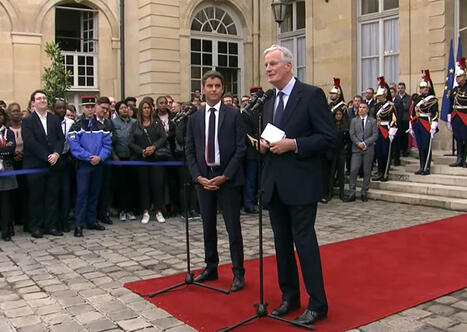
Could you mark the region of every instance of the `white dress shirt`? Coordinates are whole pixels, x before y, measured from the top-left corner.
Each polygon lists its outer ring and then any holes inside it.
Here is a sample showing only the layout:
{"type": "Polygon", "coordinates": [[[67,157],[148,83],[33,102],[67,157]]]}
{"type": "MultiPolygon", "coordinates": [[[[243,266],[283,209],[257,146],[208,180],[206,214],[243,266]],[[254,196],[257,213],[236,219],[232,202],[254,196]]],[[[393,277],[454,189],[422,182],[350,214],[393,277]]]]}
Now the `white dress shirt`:
{"type": "Polygon", "coordinates": [[[46,111],[44,116],[42,116],[39,112],[35,111],[39,118],[42,124],[44,131],[47,137],[48,130],[47,132],[47,113],[46,111]]]}
{"type": "Polygon", "coordinates": [[[205,109],[205,148],[206,146],[205,153],[205,157],[206,163],[208,159],[207,156],[207,151],[209,131],[209,117],[211,113],[210,109],[213,108],[216,110],[214,112],[216,116],[215,121],[215,134],[214,139],[215,157],[215,161],[213,164],[207,163],[208,166],[220,166],[220,154],[218,138],[218,133],[219,115],[220,111],[221,101],[219,101],[216,105],[212,106],[206,104],[205,109]]]}
{"type": "MultiPolygon", "coordinates": [[[[61,124],[62,132],[66,138],[71,127],[74,123],[74,121],[66,117],[62,120],[61,124]]],[[[63,152],[61,153],[66,153],[68,152],[70,148],[69,143],[67,139],[65,139],[63,152]]]]}
{"type": "Polygon", "coordinates": [[[291,93],[296,81],[295,77],[292,77],[288,84],[281,90],[280,90],[276,88],[276,95],[274,107],[274,117],[275,119],[276,111],[277,107],[279,102],[278,93],[281,92],[283,93],[282,100],[283,98],[284,110],[285,110],[287,103],[291,93]]]}

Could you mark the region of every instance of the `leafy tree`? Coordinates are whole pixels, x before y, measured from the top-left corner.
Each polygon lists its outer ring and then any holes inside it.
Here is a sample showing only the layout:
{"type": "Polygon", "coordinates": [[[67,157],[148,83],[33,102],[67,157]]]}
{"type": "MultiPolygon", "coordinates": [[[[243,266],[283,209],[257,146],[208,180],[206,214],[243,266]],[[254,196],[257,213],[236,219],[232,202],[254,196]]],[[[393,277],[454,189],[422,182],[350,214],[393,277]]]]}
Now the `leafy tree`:
{"type": "Polygon", "coordinates": [[[45,47],[45,52],[51,61],[50,67],[44,69],[44,71],[42,75],[43,89],[46,93],[48,98],[48,104],[51,105],[54,100],[58,98],[65,98],[66,91],[70,88],[71,77],[72,75],[71,71],[67,70],[64,64],[63,57],[61,53],[61,50],[58,44],[54,42],[46,42],[45,47]]]}

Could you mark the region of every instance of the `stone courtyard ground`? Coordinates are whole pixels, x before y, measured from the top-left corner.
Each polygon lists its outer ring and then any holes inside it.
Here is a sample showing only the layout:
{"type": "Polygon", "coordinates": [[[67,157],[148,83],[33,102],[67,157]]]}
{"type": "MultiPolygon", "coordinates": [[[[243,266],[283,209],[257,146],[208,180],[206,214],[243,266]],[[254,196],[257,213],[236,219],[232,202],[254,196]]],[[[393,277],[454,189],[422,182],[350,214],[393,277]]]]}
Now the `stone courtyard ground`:
{"type": "MultiPolygon", "coordinates": [[[[71,232],[62,237],[46,236],[42,239],[34,239],[18,230],[13,242],[0,242],[0,332],[21,331],[49,331],[53,332],[96,331],[168,331],[172,332],[193,331],[193,329],[123,287],[123,283],[184,272],[186,268],[185,251],[185,224],[180,218],[170,218],[164,225],[152,221],[145,226],[137,222],[120,222],[116,220],[103,232],[85,230],[85,238],[75,238],[71,232]]],[[[432,221],[460,214],[454,211],[378,201],[346,203],[334,199],[328,204],[319,206],[316,227],[320,244],[331,243],[432,221]]],[[[467,331],[467,288],[404,311],[352,331],[467,331]]],[[[243,215],[242,222],[245,251],[245,259],[258,258],[257,216],[243,215]]],[[[201,221],[190,222],[192,268],[202,268],[204,263],[201,221]]],[[[228,241],[223,223],[219,222],[219,247],[222,263],[229,263],[228,241]]],[[[264,255],[274,255],[274,247],[268,219],[265,212],[264,225],[264,255]]]]}

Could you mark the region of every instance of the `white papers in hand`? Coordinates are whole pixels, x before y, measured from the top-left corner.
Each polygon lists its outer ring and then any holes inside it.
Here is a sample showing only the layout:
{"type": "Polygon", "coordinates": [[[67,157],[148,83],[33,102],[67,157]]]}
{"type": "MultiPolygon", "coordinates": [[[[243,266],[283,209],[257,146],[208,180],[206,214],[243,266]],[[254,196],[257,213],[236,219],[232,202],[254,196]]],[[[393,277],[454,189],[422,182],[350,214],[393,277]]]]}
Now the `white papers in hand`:
{"type": "Polygon", "coordinates": [[[262,134],[261,133],[261,138],[262,138],[270,143],[274,143],[279,141],[283,139],[286,136],[284,131],[278,128],[270,123],[268,123],[265,128],[262,134]]]}

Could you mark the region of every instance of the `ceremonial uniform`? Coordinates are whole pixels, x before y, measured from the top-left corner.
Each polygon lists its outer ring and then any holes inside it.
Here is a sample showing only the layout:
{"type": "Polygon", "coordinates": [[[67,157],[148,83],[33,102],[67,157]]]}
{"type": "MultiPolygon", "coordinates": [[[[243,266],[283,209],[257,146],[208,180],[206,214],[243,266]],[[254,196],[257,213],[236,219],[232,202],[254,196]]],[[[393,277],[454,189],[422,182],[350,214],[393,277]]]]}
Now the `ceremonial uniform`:
{"type": "Polygon", "coordinates": [[[456,141],[457,153],[457,158],[456,162],[449,165],[453,167],[467,167],[467,160],[466,162],[467,154],[467,81],[464,79],[467,74],[465,58],[461,58],[459,62],[458,70],[456,72],[456,79],[462,76],[464,76],[460,84],[451,91],[450,96],[450,102],[451,108],[449,111],[448,119],[449,125],[452,129],[454,137],[456,141]]]}
{"type": "Polygon", "coordinates": [[[378,131],[378,137],[375,146],[375,155],[377,160],[378,172],[377,176],[371,180],[378,181],[387,181],[388,179],[386,169],[388,167],[389,149],[397,131],[397,126],[396,111],[393,102],[389,100],[390,97],[388,85],[385,83],[383,75],[377,79],[379,79],[379,87],[376,94],[377,102],[375,106],[376,116],[378,131]]]}
{"type": "Polygon", "coordinates": [[[425,69],[425,75],[420,84],[420,94],[414,101],[415,106],[412,111],[410,125],[410,131],[413,136],[415,136],[419,153],[420,169],[414,173],[416,174],[426,175],[430,174],[431,153],[430,142],[437,131],[439,114],[438,100],[435,95],[432,82],[429,76],[429,71],[425,69]]]}

